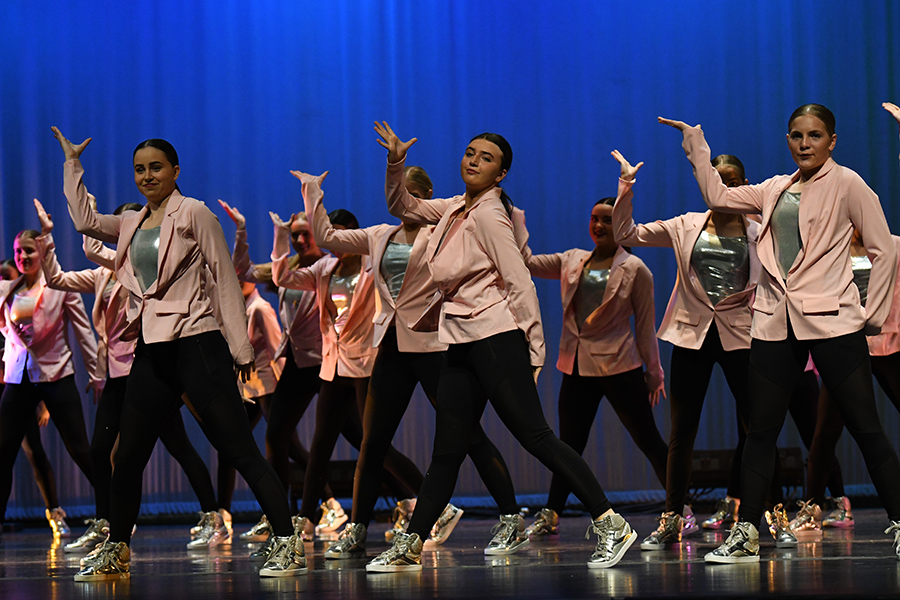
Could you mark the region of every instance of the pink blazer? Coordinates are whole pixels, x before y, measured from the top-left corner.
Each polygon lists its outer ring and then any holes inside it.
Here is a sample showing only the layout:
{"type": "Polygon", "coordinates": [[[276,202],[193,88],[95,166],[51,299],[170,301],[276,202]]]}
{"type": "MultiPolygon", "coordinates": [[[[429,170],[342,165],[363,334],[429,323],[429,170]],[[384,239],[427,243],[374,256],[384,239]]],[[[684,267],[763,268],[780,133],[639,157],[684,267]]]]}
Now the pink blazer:
{"type": "MultiPolygon", "coordinates": [[[[91,317],[98,335],[97,352],[97,378],[105,378],[108,374],[110,378],[126,377],[130,372],[134,354],[135,341],[122,341],[121,335],[127,325],[124,309],[128,300],[128,293],[117,280],[112,287],[108,307],[103,302],[104,292],[113,276],[113,271],[102,266],[94,269],[64,272],[57,261],[53,236],[49,234],[35,238],[42,255],[42,268],[49,288],[78,293],[93,293],[95,298],[91,317]]],[[[88,237],[85,241],[85,248],[94,245],[88,239],[102,246],[99,242],[88,237]]]]}
{"type": "Polygon", "coordinates": [[[771,216],[781,194],[800,178],[800,173],[776,176],[759,184],[732,188],[726,187],[710,163],[710,150],[700,129],[690,128],[684,131],[683,147],[692,165],[704,199],[710,208],[727,212],[762,215],[758,245],[762,273],[757,287],[751,335],[755,338],[768,341],[784,340],[787,335],[788,317],[797,339],[826,339],[866,329],[866,334],[877,334],[888,315],[897,273],[897,252],[877,196],[856,173],[829,160],[803,190],[800,203],[799,227],[803,246],[785,281],[780,275],[770,223],[771,216]],[[853,285],[850,258],[850,242],[855,228],[860,232],[872,265],[868,291],[867,310],[862,310],[857,287],[853,285]]]}
{"type": "Polygon", "coordinates": [[[246,310],[248,321],[248,334],[254,350],[256,368],[247,382],[239,382],[244,398],[257,398],[273,392],[282,371],[284,360],[277,360],[275,355],[281,340],[281,328],[274,309],[255,289],[245,300],[246,310]]]}
{"type": "Polygon", "coordinates": [[[275,239],[272,257],[272,276],[276,285],[288,288],[315,291],[318,303],[323,353],[320,378],[331,382],[336,375],[351,378],[370,377],[377,350],[373,346],[373,320],[375,297],[371,260],[367,257],[363,257],[360,275],[354,293],[346,322],[339,337],[334,326],[334,319],[326,304],[329,294],[328,290],[331,277],[338,265],[338,259],[332,256],[322,258],[311,266],[294,270],[287,268],[289,249],[289,227],[275,227],[275,239]]]}
{"type": "Polygon", "coordinates": [[[712,212],[686,214],[669,220],[639,225],[633,222],[632,187],[634,182],[620,180],[618,195],[613,210],[613,227],[616,241],[625,246],[645,246],[670,247],[674,250],[677,268],[677,279],[657,336],[677,346],[689,349],[700,349],[711,325],[715,321],[724,351],[749,349],[752,312],[750,307],[760,270],[756,249],[758,226],[754,221],[744,219],[750,252],[750,273],[747,288],[723,299],[714,307],[691,265],[693,249],[712,212]]]}
{"type": "Polygon", "coordinates": [[[440,341],[448,344],[467,343],[517,329],[522,330],[529,345],[531,366],[542,367],[545,357],[545,345],[536,291],[514,234],[511,221],[500,201],[501,189],[495,188],[486,193],[467,211],[463,195],[441,200],[421,200],[406,192],[404,172],[404,161],[387,165],[386,180],[386,196],[390,213],[405,221],[437,225],[426,248],[425,256],[438,291],[414,328],[432,329],[437,320],[440,341]],[[458,215],[459,227],[444,238],[458,215]]]}
{"type": "Polygon", "coordinates": [[[87,317],[82,299],[77,293],[48,289],[42,275],[39,284],[40,290],[33,316],[33,338],[29,343],[22,339],[10,318],[10,312],[15,290],[24,280],[23,276],[11,281],[0,281],[0,332],[5,338],[4,355],[4,383],[21,384],[25,370],[31,383],[58,381],[60,378],[75,374],[67,327],[71,324],[81,351],[82,357],[92,383],[104,379],[98,375],[97,360],[97,345],[87,317]]]}
{"type": "Polygon", "coordinates": [[[122,334],[122,340],[134,340],[140,335],[146,343],[162,342],[221,329],[236,364],[247,364],[253,361],[253,350],[247,334],[247,324],[243,298],[221,227],[215,215],[200,201],[182,196],[177,190],[168,199],[160,232],[158,279],[143,293],[132,266],[130,247],[134,233],[148,212],[146,206],[139,212],[129,211],[119,216],[98,214],[89,206],[80,160],[74,159],[64,163],[64,190],[72,218],[78,231],[108,243],[117,243],[116,272],[118,280],[130,293],[126,313],[127,325],[122,334]],[[210,276],[214,279],[222,324],[217,321],[209,295],[204,289],[204,283],[210,276]]]}
{"type": "MultiPolygon", "coordinates": [[[[319,322],[319,312],[315,291],[301,291],[299,299],[288,301],[285,296],[285,287],[278,287],[279,314],[282,326],[282,336],[274,356],[276,360],[285,357],[289,346],[295,363],[299,369],[322,365],[322,338],[319,322]]],[[[237,229],[235,236],[235,245],[232,257],[239,280],[255,283],[264,283],[260,267],[250,261],[246,229],[237,229]]]]}
{"type": "MultiPolygon", "coordinates": [[[[875,356],[886,356],[900,352],[900,273],[894,286],[890,312],[881,329],[881,333],[867,338],[870,355],[875,356]]],[[[900,237],[892,236],[895,246],[900,254],[900,237]]]]}
{"type": "Polygon", "coordinates": [[[391,237],[402,225],[379,225],[362,229],[340,230],[333,228],[323,205],[323,193],[318,184],[304,185],[302,189],[306,211],[318,246],[325,249],[347,253],[366,255],[371,257],[376,290],[373,346],[379,346],[388,328],[396,323],[398,349],[402,352],[424,353],[446,350],[447,345],[439,341],[437,332],[413,331],[410,327],[423,313],[434,295],[436,288],[424,257],[433,227],[423,226],[419,229],[411,250],[409,261],[400,291],[395,302],[381,273],[380,264],[391,237]]]}
{"type": "Polygon", "coordinates": [[[587,250],[572,249],[562,253],[533,255],[526,260],[530,272],[536,277],[560,280],[563,311],[563,326],[557,368],[567,374],[572,374],[576,355],[578,360],[578,373],[583,376],[608,376],[630,371],[647,364],[647,385],[653,391],[662,386],[664,378],[656,336],[653,279],[651,272],[641,260],[619,247],[614,257],[602,303],[588,318],[580,329],[576,319],[574,299],[584,267],[593,253],[587,250]],[[633,334],[630,319],[633,314],[635,327],[633,334]]]}

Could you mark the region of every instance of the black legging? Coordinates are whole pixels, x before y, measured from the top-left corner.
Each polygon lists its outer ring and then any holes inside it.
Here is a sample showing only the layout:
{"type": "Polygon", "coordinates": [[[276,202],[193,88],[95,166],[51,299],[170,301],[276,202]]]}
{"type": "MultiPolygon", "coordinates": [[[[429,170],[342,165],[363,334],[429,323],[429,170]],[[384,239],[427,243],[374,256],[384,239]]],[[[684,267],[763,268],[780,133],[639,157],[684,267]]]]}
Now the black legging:
{"type": "MultiPolygon", "coordinates": [[[[356,466],[351,522],[368,524],[371,520],[381,481],[382,465],[401,420],[407,409],[416,385],[420,384],[430,402],[436,407],[440,374],[446,360],[445,352],[415,353],[401,352],[397,346],[396,327],[390,327],[381,342],[370,380],[363,419],[363,440],[356,466]]],[[[500,452],[485,434],[479,423],[472,437],[473,445],[468,448],[468,454],[503,515],[518,512],[514,489],[507,466],[500,452]]]]}
{"type": "Polygon", "coordinates": [[[670,410],[671,428],[666,476],[666,510],[681,514],[686,500],[690,482],[693,450],[705,398],[714,365],[719,363],[734,398],[739,417],[746,422],[748,399],[747,389],[749,349],[724,351],[716,325],[713,320],[700,349],[689,349],[677,346],[673,347],[670,365],[670,410]]]}
{"type": "Polygon", "coordinates": [[[862,331],[827,339],[811,340],[797,340],[789,323],[787,339],[773,342],[754,339],[751,346],[749,387],[751,400],[748,435],[743,456],[741,520],[758,526],[762,515],[765,492],[772,474],[776,440],[783,426],[792,391],[805,366],[810,353],[831,396],[862,453],[871,478],[891,520],[900,520],[900,463],[883,430],[877,413],[867,345],[862,331]]]}
{"type": "MultiPolygon", "coordinates": [[[[363,435],[361,416],[364,407],[370,378],[349,378],[336,375],[332,381],[322,381],[317,401],[315,430],[310,450],[310,457],[304,481],[303,497],[299,515],[313,520],[322,495],[328,464],[339,435],[342,435],[358,451],[361,447],[363,435]]],[[[384,461],[384,468],[390,474],[385,479],[397,498],[414,497],[423,477],[413,462],[390,445],[384,461]]]]}
{"type": "Polygon", "coordinates": [[[148,344],[138,342],[121,412],[119,445],[114,457],[114,468],[111,485],[110,540],[128,542],[140,509],[143,472],[165,423],[182,404],[182,393],[187,394],[204,432],[221,457],[233,464],[247,482],[278,536],[290,536],[293,531],[286,495],[277,475],[262,455],[252,435],[234,375],[233,360],[224,337],[218,330],[168,341],[148,344]]]}
{"type": "MultiPolygon", "coordinates": [[[[97,518],[110,519],[110,488],[112,476],[112,452],[119,434],[122,410],[128,377],[108,378],[98,403],[91,446],[91,454],[95,477],[95,488],[97,496],[97,518]]],[[[158,438],[183,469],[203,511],[207,512],[217,510],[215,495],[210,475],[206,465],[193,446],[186,432],[181,412],[176,409],[167,421],[161,424],[158,438]]]]}
{"type": "Polygon", "coordinates": [[[447,365],[442,373],[439,385],[435,436],[432,460],[420,492],[409,530],[424,539],[450,499],[456,484],[458,473],[488,400],[502,421],[523,447],[556,475],[561,476],[594,519],[612,508],[599,483],[588,465],[577,452],[557,438],[545,420],[531,369],[528,345],[521,330],[512,330],[473,342],[451,345],[448,351],[447,365]]]}
{"type": "Polygon", "coordinates": [[[40,429],[36,417],[28,425],[21,446],[23,452],[32,468],[36,483],[39,489],[47,509],[52,509],[60,506],[58,496],[54,471],[42,443],[40,429]]]}
{"type": "MultiPolygon", "coordinates": [[[[605,396],[638,447],[649,460],[660,483],[665,487],[668,447],[662,438],[656,425],[643,372],[641,368],[614,375],[599,377],[581,376],[578,371],[578,361],[576,355],[573,374],[564,374],[559,394],[558,406],[560,439],[580,454],[584,452],[601,400],[605,396]]],[[[546,506],[559,513],[565,508],[570,489],[555,473],[552,478],[546,506]]]]}
{"type": "Polygon", "coordinates": [[[4,517],[12,487],[13,467],[26,431],[35,420],[37,403],[43,400],[69,454],[89,481],[93,483],[93,473],[80,396],[72,374],[53,382],[31,383],[25,370],[20,384],[7,383],[0,398],[0,520],[4,517]]]}

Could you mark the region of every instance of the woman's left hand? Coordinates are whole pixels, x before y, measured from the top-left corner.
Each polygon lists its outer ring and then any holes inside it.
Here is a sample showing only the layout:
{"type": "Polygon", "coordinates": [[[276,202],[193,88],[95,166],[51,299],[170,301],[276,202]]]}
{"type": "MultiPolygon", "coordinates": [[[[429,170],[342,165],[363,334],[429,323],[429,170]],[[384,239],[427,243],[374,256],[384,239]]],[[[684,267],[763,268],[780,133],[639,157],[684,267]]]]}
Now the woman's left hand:
{"type": "Polygon", "coordinates": [[[52,232],[54,226],[50,215],[47,213],[39,200],[36,197],[33,201],[41,226],[41,231],[44,236],[52,232]]]}
{"type": "Polygon", "coordinates": [[[44,402],[40,401],[37,407],[37,420],[39,427],[45,427],[49,423],[50,415],[48,410],[44,402]]]}
{"type": "Polygon", "coordinates": [[[650,392],[649,397],[649,401],[652,408],[658,405],[661,399],[668,399],[665,391],[664,384],[660,384],[659,388],[650,392]]]}
{"type": "Polygon", "coordinates": [[[296,214],[292,214],[287,222],[283,221],[280,216],[276,213],[270,211],[269,213],[273,223],[277,227],[290,227],[292,223],[296,220],[296,214]]]}
{"type": "Polygon", "coordinates": [[[89,381],[85,389],[85,393],[91,391],[93,395],[93,401],[96,406],[98,404],[104,388],[105,386],[105,380],[93,380],[89,381]]]}
{"type": "Polygon", "coordinates": [[[304,184],[316,183],[320,188],[323,181],[328,175],[329,171],[325,171],[320,175],[316,176],[302,172],[298,170],[291,170],[290,173],[304,184]]]}
{"type": "Polygon", "coordinates": [[[900,126],[900,107],[892,103],[888,102],[884,102],[882,105],[894,118],[897,122],[900,126]]]}
{"type": "Polygon", "coordinates": [[[256,370],[255,361],[251,361],[250,363],[246,364],[235,364],[235,373],[236,375],[242,383],[246,383],[250,378],[252,372],[256,370]]]}
{"type": "Polygon", "coordinates": [[[620,178],[626,181],[633,181],[638,170],[644,165],[643,161],[639,162],[637,165],[633,166],[628,162],[618,150],[612,150],[611,155],[620,163],[621,173],[620,178]]]}

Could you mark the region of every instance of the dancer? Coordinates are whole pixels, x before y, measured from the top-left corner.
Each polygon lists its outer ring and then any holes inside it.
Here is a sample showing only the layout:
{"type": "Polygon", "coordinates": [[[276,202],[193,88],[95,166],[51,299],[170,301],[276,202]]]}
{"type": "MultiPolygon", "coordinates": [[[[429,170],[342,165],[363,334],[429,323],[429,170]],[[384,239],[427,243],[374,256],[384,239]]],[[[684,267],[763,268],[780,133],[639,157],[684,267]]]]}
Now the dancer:
{"type": "Polygon", "coordinates": [[[116,274],[118,281],[130,292],[122,341],[137,339],[134,360],[126,385],[121,415],[119,440],[111,483],[110,534],[93,561],[75,576],[76,581],[123,579],[130,577],[130,536],[140,508],[142,475],[163,425],[182,404],[182,393],[186,393],[212,445],[242,473],[273,525],[274,539],[260,576],[291,576],[307,572],[302,541],[293,529],[283,487],[257,447],[247,423],[233,371],[245,380],[254,366],[241,294],[222,231],[215,217],[201,202],[182,196],[175,182],[180,172],[176,150],[165,140],[151,139],[141,143],[133,153],[134,181],[148,202],[140,212],[128,211],[119,216],[99,214],[89,207],[80,156],[91,139],[74,145],[54,127],[53,131],[65,155],[63,187],[77,231],[109,243],[117,243],[116,274]],[[215,282],[220,324],[204,286],[215,282]]]}
{"type": "MultiPolygon", "coordinates": [[[[301,509],[296,519],[298,531],[311,538],[314,532],[312,520],[325,484],[325,471],[340,433],[355,449],[360,450],[363,435],[361,419],[376,351],[372,344],[374,332],[373,320],[375,304],[373,269],[370,257],[354,253],[333,252],[334,256],[325,258],[308,267],[293,270],[288,268],[289,231],[296,214],[284,223],[276,213],[270,213],[275,229],[272,272],[274,284],[282,287],[315,291],[318,304],[323,350],[323,359],[320,375],[322,382],[316,405],[316,426],[310,450],[310,459],[305,476],[301,509]]],[[[394,476],[399,498],[414,495],[421,480],[421,474],[412,462],[391,446],[385,458],[385,468],[394,476]]],[[[351,230],[360,228],[356,217],[348,210],[338,209],[327,215],[334,227],[351,230]]]]}
{"type": "MultiPolygon", "coordinates": [[[[499,186],[512,164],[512,149],[504,138],[496,134],[481,134],[468,143],[460,167],[466,193],[447,200],[419,200],[405,190],[404,161],[408,149],[417,138],[402,143],[386,123],[375,123],[380,145],[387,149],[386,193],[390,212],[405,222],[438,223],[424,254],[438,289],[428,309],[413,328],[438,328],[440,341],[449,343],[447,363],[440,376],[434,451],[408,532],[394,536],[393,547],[369,563],[366,571],[381,572],[421,570],[421,552],[424,538],[452,495],[461,463],[489,398],[499,417],[524,447],[554,473],[563,477],[592,517],[591,529],[598,535],[597,548],[587,564],[595,569],[615,566],[638,536],[623,518],[614,512],[599,483],[581,456],[555,436],[543,416],[534,376],[543,364],[545,350],[536,292],[515,239],[510,218],[510,199],[499,186]]],[[[515,536],[524,537],[524,523],[517,521],[515,536]]]]}
{"type": "Polygon", "coordinates": [[[837,141],[834,114],[821,104],[807,104],[794,111],[788,121],[787,144],[798,169],[794,174],[777,176],[753,186],[725,187],[709,164],[709,149],[699,126],[692,127],[683,122],[660,118],[660,122],[683,131],[683,145],[707,204],[715,210],[762,215],[758,249],[762,270],[754,303],[749,381],[750,417],[742,471],[742,505],[740,519],[724,544],[704,557],[707,562],[757,562],[759,558],[758,527],[775,456],[775,441],[783,425],[790,394],[811,353],[825,385],[858,444],[891,523],[886,532],[894,534],[894,551],[900,554],[900,463],[882,428],[876,410],[865,333],[878,333],[890,310],[890,297],[896,278],[897,254],[877,196],[856,173],[835,163],[831,156],[837,141]],[[852,274],[849,250],[854,229],[858,230],[872,262],[866,311],[862,310],[852,274]]]}
{"type": "MultiPolygon", "coordinates": [[[[91,448],[91,455],[97,501],[97,511],[94,517],[85,521],[88,528],[84,534],[64,547],[64,552],[87,552],[106,539],[109,531],[110,503],[110,485],[112,474],[111,457],[118,435],[127,377],[132,365],[135,342],[120,340],[126,323],[124,309],[128,300],[128,291],[117,281],[114,271],[115,252],[103,246],[99,241],[85,236],[84,247],[89,258],[101,265],[97,268],[64,273],[57,261],[52,233],[53,222],[39,201],[34,201],[41,227],[41,235],[36,240],[42,259],[43,272],[49,288],[82,294],[95,293],[92,318],[99,337],[97,356],[98,375],[106,378],[97,406],[91,448]]],[[[167,450],[182,467],[201,505],[202,519],[197,533],[187,545],[189,549],[212,547],[229,539],[224,523],[225,513],[217,512],[215,496],[208,469],[188,438],[180,412],[176,410],[160,431],[160,439],[167,450]]],[[[138,211],[143,207],[133,202],[118,207],[113,214],[119,215],[127,210],[138,211]]]]}
{"type": "MultiPolygon", "coordinates": [[[[369,255],[377,270],[374,276],[381,311],[375,317],[374,346],[378,348],[363,412],[363,438],[354,479],[354,495],[351,521],[342,532],[339,540],[325,552],[326,558],[343,559],[364,554],[368,526],[377,500],[383,460],[418,383],[434,406],[436,402],[439,376],[446,359],[446,344],[440,343],[436,332],[414,332],[403,325],[420,316],[436,290],[423,258],[433,228],[416,223],[386,224],[360,229],[339,229],[332,226],[323,204],[322,176],[317,177],[296,171],[291,172],[301,181],[306,213],[310,216],[316,243],[322,248],[338,252],[369,255]]],[[[468,453],[501,511],[500,527],[486,550],[487,554],[512,554],[523,546],[505,522],[520,519],[512,482],[503,457],[479,426],[468,453]]],[[[429,540],[436,544],[444,544],[464,511],[448,503],[432,529],[429,540]]],[[[432,186],[426,172],[418,167],[407,167],[407,191],[427,200],[432,196],[432,186]]],[[[407,499],[398,505],[401,511],[413,504],[415,499],[407,499]]],[[[391,537],[406,531],[402,524],[391,531],[391,537]]]]}
{"type": "MultiPolygon", "coordinates": [[[[532,255],[529,249],[526,253],[526,263],[533,276],[560,280],[563,310],[563,328],[557,367],[563,374],[558,403],[560,439],[581,454],[584,450],[601,400],[606,397],[640,449],[650,461],[658,480],[665,487],[668,446],[663,440],[655,423],[652,410],[666,395],[656,333],[652,274],[642,261],[616,242],[613,235],[612,214],[615,198],[600,199],[592,206],[589,222],[590,236],[595,245],[593,251],[574,249],[561,253],[532,255]],[[634,333],[629,321],[634,318],[634,333]]],[[[559,476],[553,475],[546,505],[525,532],[532,539],[558,534],[558,514],[564,509],[570,491],[559,476]]]]}

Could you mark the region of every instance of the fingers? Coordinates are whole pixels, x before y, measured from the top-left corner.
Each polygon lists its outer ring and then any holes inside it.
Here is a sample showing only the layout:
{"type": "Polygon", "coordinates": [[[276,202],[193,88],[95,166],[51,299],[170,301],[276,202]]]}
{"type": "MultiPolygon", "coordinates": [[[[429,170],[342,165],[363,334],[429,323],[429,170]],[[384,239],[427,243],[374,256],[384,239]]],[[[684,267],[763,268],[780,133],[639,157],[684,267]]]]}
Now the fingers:
{"type": "Polygon", "coordinates": [[[636,173],[644,164],[643,160],[636,165],[634,167],[634,173],[636,173]]]}
{"type": "Polygon", "coordinates": [[[302,182],[303,180],[303,175],[304,175],[301,171],[295,170],[291,170],[290,172],[294,177],[302,182]]]}
{"type": "Polygon", "coordinates": [[[611,154],[615,160],[617,160],[620,164],[627,164],[626,160],[623,156],[618,150],[614,149],[611,153],[611,154]]]}
{"type": "Polygon", "coordinates": [[[275,226],[283,227],[285,224],[278,214],[274,212],[270,211],[269,214],[272,221],[275,226]]]}

